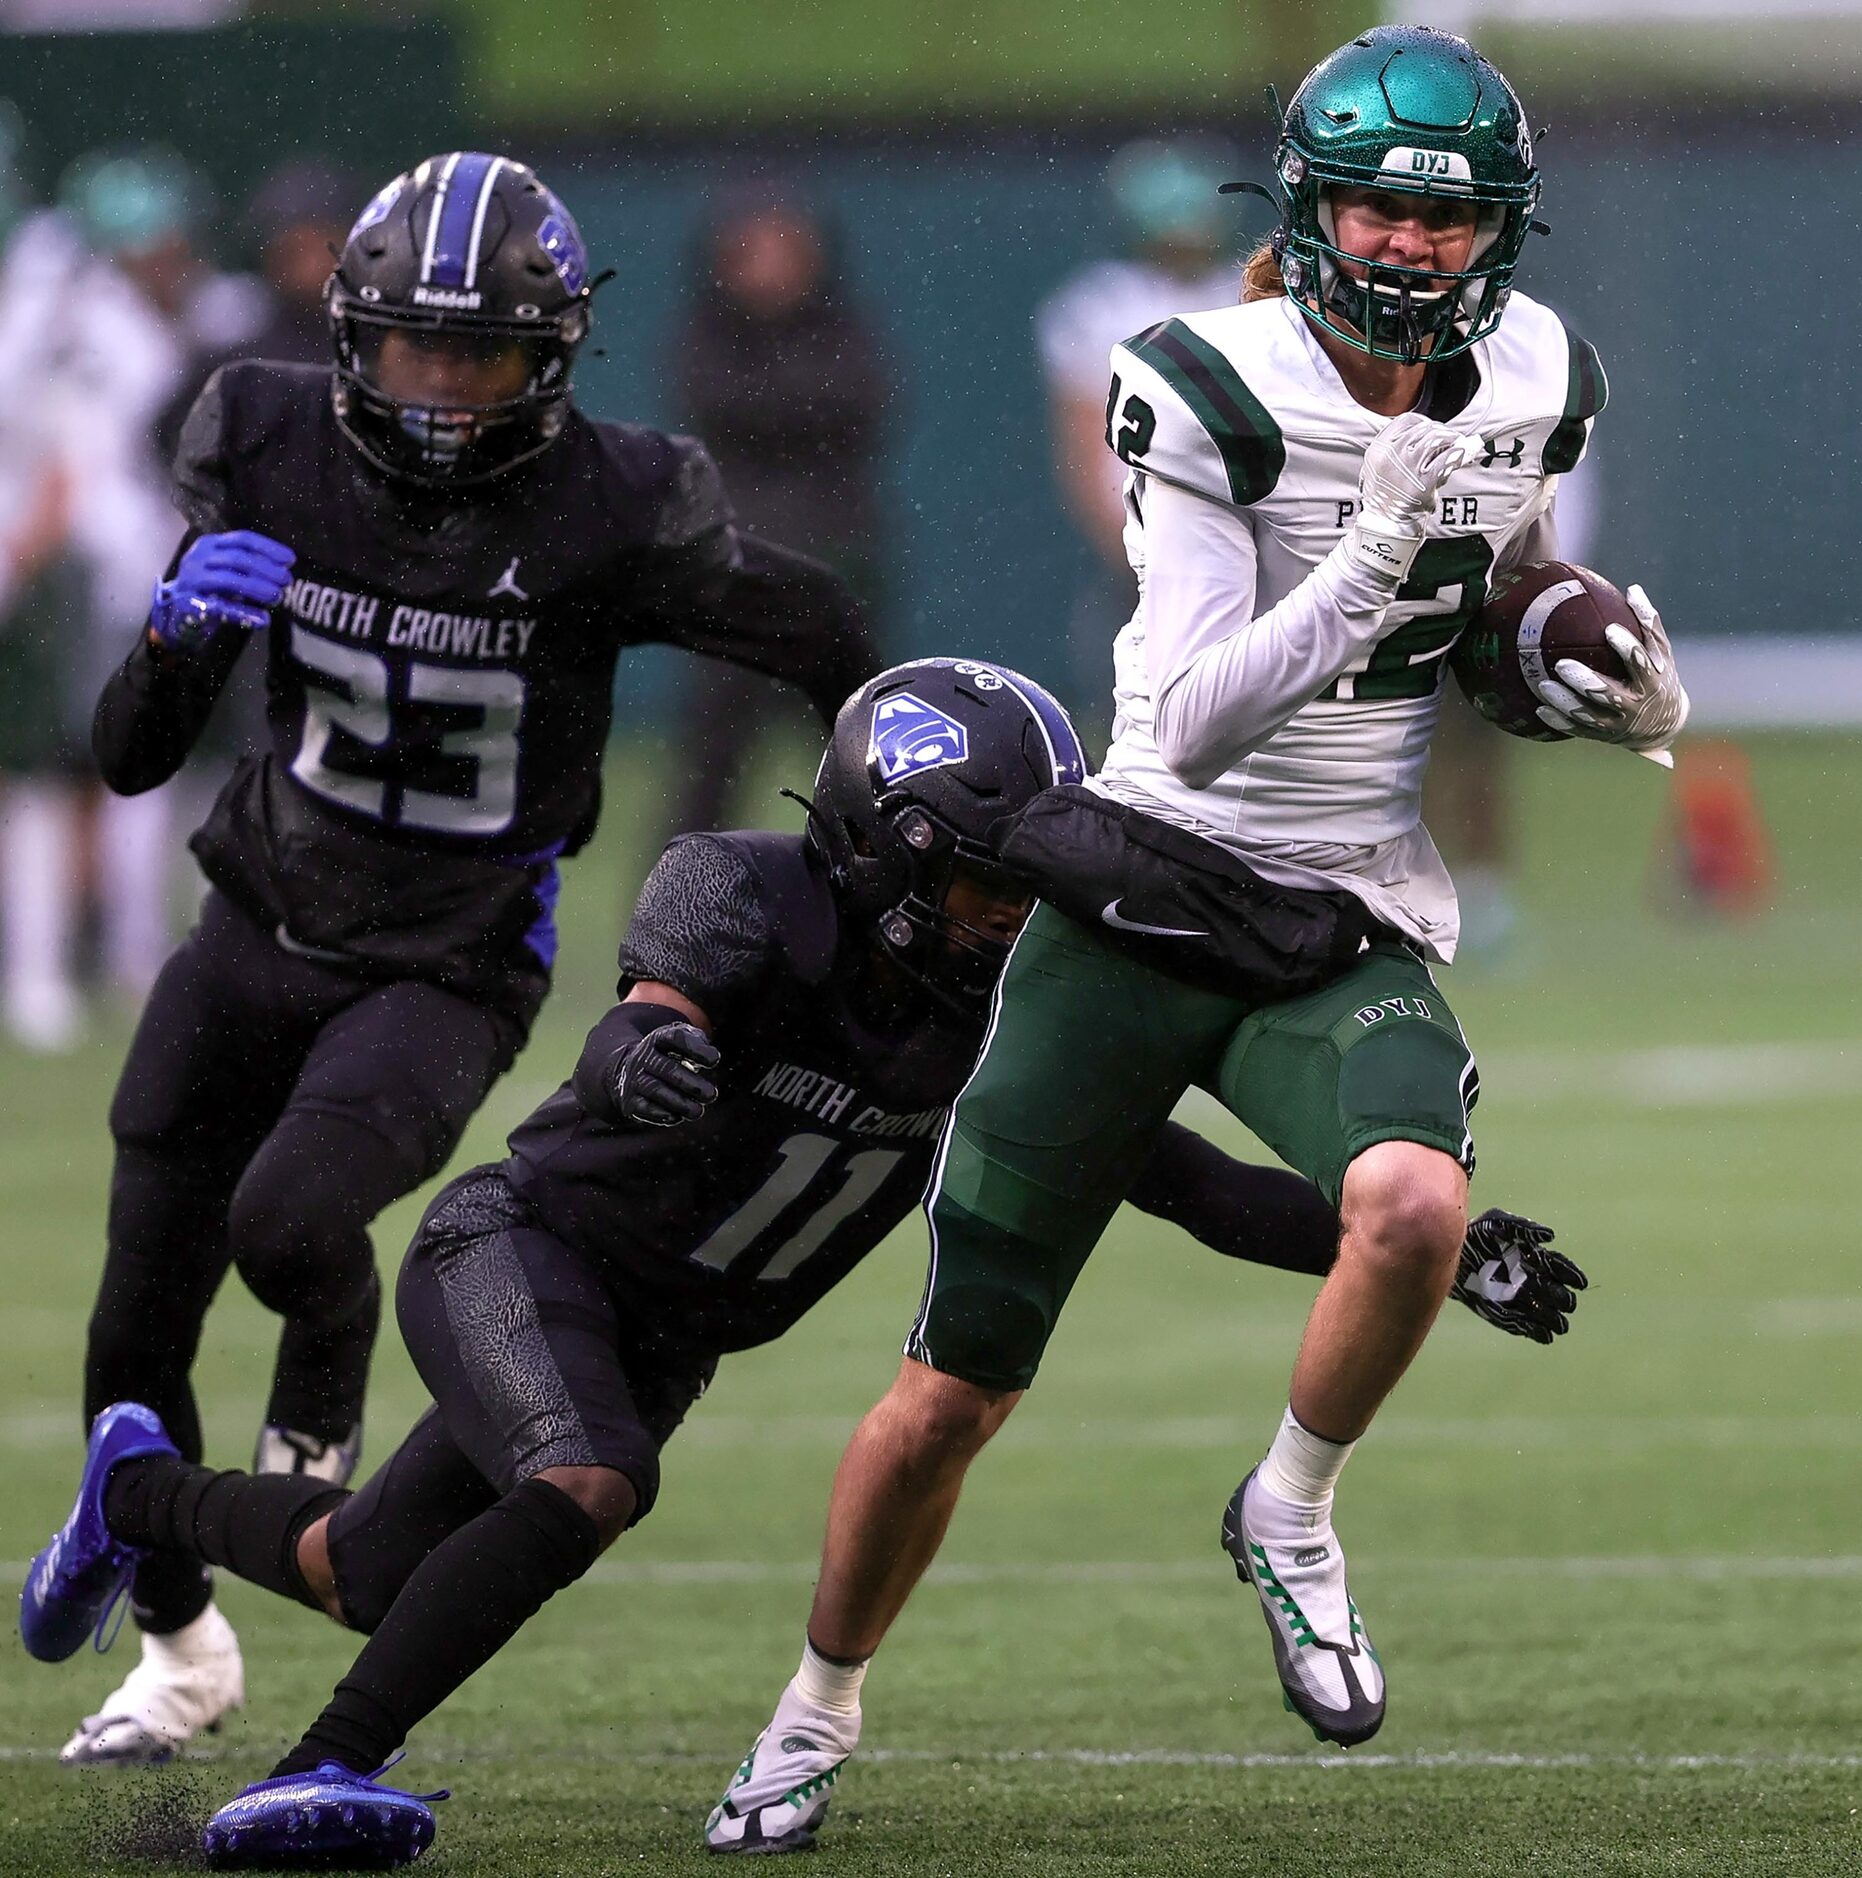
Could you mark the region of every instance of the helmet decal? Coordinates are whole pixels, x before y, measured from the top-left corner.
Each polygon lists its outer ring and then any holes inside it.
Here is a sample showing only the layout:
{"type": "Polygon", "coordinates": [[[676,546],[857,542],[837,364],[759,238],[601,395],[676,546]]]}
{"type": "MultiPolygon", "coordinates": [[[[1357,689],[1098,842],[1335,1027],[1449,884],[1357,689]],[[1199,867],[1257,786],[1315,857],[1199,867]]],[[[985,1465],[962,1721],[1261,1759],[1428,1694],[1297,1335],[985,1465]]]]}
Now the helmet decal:
{"type": "Polygon", "coordinates": [[[965,762],[970,748],[966,727],[907,691],[881,700],[874,709],[869,759],[884,782],[893,783],[927,770],[965,762]]]}
{"type": "Polygon", "coordinates": [[[587,256],[579,234],[566,212],[558,205],[538,226],[537,241],[549,257],[566,291],[572,295],[580,295],[587,281],[587,256]]]}
{"type": "Polygon", "coordinates": [[[1402,180],[1412,190],[1419,184],[1427,184],[1450,194],[1454,193],[1453,184],[1472,185],[1472,171],[1467,157],[1462,151],[1439,151],[1398,144],[1385,153],[1379,168],[1402,180]]]}
{"type": "Polygon", "coordinates": [[[408,179],[405,174],[392,179],[373,196],[357,218],[346,238],[345,245],[356,240],[361,234],[385,221],[404,192],[408,179]]]}

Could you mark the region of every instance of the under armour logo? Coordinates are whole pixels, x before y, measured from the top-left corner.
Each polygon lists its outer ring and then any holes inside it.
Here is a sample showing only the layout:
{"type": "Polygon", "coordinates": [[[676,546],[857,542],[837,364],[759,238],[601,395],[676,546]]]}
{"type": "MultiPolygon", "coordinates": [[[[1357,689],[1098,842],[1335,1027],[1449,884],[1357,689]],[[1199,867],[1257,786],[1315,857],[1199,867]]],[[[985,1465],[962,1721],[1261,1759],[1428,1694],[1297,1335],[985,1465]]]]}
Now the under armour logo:
{"type": "Polygon", "coordinates": [[[520,557],[515,555],[498,579],[487,591],[487,598],[505,595],[527,601],[531,596],[518,585],[515,577],[520,557]]]}
{"type": "Polygon", "coordinates": [[[1510,452],[1503,448],[1498,435],[1480,438],[1485,453],[1477,460],[1482,468],[1492,467],[1497,461],[1504,462],[1509,468],[1519,468],[1522,464],[1526,439],[1522,436],[1515,436],[1512,440],[1510,452]]]}

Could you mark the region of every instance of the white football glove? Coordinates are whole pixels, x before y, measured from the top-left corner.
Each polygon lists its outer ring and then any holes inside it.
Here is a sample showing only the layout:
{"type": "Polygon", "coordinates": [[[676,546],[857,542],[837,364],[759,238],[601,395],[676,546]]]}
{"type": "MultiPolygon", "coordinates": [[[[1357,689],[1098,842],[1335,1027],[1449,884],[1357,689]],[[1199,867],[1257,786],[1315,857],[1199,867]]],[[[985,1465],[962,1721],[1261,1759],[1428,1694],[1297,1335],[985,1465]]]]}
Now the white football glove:
{"type": "Polygon", "coordinates": [[[1482,451],[1481,439],[1457,431],[1413,411],[1396,416],[1368,447],[1361,466],[1359,484],[1360,507],[1344,542],[1354,560],[1398,583],[1406,577],[1424,538],[1424,524],[1435,508],[1438,491],[1447,478],[1482,451]]]}
{"type": "Polygon", "coordinates": [[[1687,721],[1690,703],[1659,615],[1639,585],[1631,585],[1624,596],[1644,631],[1641,641],[1624,626],[1608,626],[1605,636],[1630,673],[1629,683],[1618,682],[1571,658],[1557,661],[1553,676],[1536,681],[1534,688],[1541,701],[1537,714],[1549,727],[1562,733],[1621,745],[1665,768],[1674,768],[1669,746],[1687,721]]]}

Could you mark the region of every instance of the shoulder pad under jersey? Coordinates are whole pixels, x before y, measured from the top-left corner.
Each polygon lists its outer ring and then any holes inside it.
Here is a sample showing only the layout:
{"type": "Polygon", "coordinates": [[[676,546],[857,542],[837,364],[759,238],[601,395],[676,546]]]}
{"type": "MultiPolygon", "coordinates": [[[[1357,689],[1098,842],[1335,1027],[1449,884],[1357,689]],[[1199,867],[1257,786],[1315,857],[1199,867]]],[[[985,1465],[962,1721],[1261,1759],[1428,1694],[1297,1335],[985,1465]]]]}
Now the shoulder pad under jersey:
{"type": "Polygon", "coordinates": [[[1285,466],[1286,450],[1280,427],[1263,403],[1249,389],[1231,358],[1180,318],[1168,319],[1113,348],[1112,385],[1108,405],[1108,444],[1124,462],[1162,479],[1230,505],[1257,503],[1273,490],[1285,466]]]}
{"type": "Polygon", "coordinates": [[[654,547],[681,548],[708,541],[729,528],[734,517],[717,467],[702,443],[690,436],[671,434],[644,425],[581,419],[595,447],[597,472],[615,513],[627,512],[644,503],[647,542],[654,547]]]}
{"type": "Polygon", "coordinates": [[[784,965],[809,981],[824,977],[833,958],[835,926],[832,900],[825,879],[808,865],[800,837],[758,833],[688,834],[672,840],[644,883],[619,953],[621,994],[631,983],[654,979],[683,993],[715,1018],[735,998],[756,991],[771,966],[784,965]]]}
{"type": "Polygon", "coordinates": [[[331,378],[328,368],[243,359],[225,364],[211,373],[184,419],[176,445],[173,469],[176,504],[191,527],[202,533],[240,526],[247,467],[267,453],[286,448],[294,426],[300,429],[327,411],[331,378]]]}
{"type": "Polygon", "coordinates": [[[1568,349],[1566,389],[1562,416],[1547,442],[1542,459],[1545,474],[1561,474],[1575,467],[1585,452],[1592,420],[1608,405],[1608,380],[1596,351],[1588,342],[1567,328],[1563,330],[1568,349]]]}

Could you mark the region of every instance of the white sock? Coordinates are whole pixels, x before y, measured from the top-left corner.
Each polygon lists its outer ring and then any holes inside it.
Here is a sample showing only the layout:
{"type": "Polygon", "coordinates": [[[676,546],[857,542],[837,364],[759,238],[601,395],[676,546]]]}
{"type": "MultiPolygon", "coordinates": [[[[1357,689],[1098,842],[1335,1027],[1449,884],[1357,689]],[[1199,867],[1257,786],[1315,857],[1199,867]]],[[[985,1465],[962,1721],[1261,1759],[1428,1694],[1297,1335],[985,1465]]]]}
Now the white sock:
{"type": "Polygon", "coordinates": [[[72,791],[63,785],[28,779],[10,784],[0,814],[0,927],[4,933],[4,963],[8,995],[23,1008],[35,1001],[77,1000],[71,977],[72,940],[76,919],[77,808],[72,791]]]}
{"type": "Polygon", "coordinates": [[[1293,1506],[1322,1511],[1330,1507],[1335,1486],[1356,1442],[1336,1443],[1314,1434],[1299,1423],[1289,1406],[1267,1455],[1256,1473],[1265,1490],[1293,1506]]]}
{"type": "Polygon", "coordinates": [[[811,1707],[841,1713],[853,1713],[859,1710],[860,1691],[870,1658],[851,1665],[835,1662],[819,1653],[809,1640],[792,1686],[803,1702],[811,1707]]]}
{"type": "Polygon", "coordinates": [[[95,833],[106,968],[113,986],[135,1001],[145,998],[173,942],[168,907],[170,878],[176,851],[171,838],[171,790],[159,789],[133,797],[104,794],[97,810],[95,833]]]}

